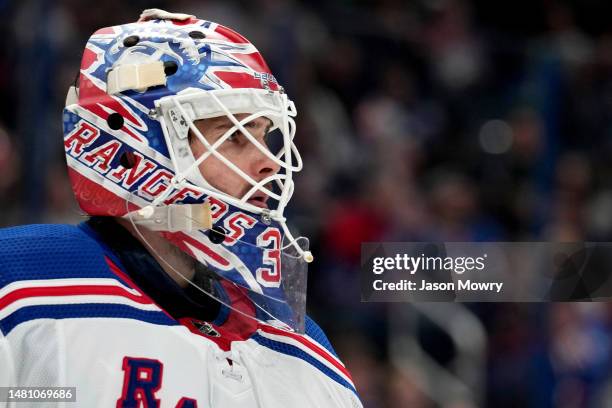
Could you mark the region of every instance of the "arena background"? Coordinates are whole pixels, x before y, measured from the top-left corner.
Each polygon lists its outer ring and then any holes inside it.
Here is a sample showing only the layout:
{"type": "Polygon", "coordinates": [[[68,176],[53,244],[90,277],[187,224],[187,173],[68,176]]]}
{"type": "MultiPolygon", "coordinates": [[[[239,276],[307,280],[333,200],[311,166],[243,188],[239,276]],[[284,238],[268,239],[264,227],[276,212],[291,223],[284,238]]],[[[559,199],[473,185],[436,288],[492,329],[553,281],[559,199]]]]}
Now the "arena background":
{"type": "Polygon", "coordinates": [[[67,88],[74,81],[87,37],[99,27],[135,21],[143,8],[156,7],[193,14],[234,28],[255,43],[298,107],[298,140],[307,167],[299,176],[289,218],[311,240],[316,259],[309,277],[309,313],[323,326],[351,372],[366,407],[602,407],[612,405],[612,307],[609,303],[505,304],[360,304],[358,275],[361,241],[612,241],[612,34],[611,19],[612,3],[605,1],[463,1],[459,0],[309,1],[96,1],[0,1],[0,226],[39,222],[78,222],[83,219],[74,202],[67,178],[61,142],[61,113],[67,88]]]}

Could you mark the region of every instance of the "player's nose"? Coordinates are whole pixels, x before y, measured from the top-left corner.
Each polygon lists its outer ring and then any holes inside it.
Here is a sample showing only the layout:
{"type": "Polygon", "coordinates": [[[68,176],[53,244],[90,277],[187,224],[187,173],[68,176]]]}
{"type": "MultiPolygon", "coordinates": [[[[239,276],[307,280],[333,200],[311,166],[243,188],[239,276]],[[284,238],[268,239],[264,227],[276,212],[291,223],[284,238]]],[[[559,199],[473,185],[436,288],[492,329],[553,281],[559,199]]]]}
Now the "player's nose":
{"type": "MultiPolygon", "coordinates": [[[[268,154],[265,153],[258,148],[254,146],[255,147],[253,163],[253,174],[257,180],[261,180],[267,177],[277,174],[279,171],[281,166],[275,161],[271,159],[272,153],[268,150],[267,150],[268,154]]],[[[265,149],[268,148],[263,145],[265,149]]]]}
{"type": "Polygon", "coordinates": [[[258,142],[258,144],[251,143],[250,149],[251,163],[251,172],[254,179],[260,180],[278,173],[281,167],[277,160],[273,160],[274,156],[268,146],[266,141],[267,127],[262,125],[252,133],[255,138],[258,142]]]}

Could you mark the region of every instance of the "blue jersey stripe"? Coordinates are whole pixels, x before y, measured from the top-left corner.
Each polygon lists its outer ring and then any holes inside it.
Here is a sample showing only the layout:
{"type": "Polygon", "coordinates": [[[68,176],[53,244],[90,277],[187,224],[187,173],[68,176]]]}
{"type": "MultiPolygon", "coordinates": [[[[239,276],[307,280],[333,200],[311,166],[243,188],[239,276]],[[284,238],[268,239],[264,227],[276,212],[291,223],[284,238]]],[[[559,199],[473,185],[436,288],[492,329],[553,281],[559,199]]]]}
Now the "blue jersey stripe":
{"type": "Polygon", "coordinates": [[[257,333],[250,338],[260,344],[271,349],[284,354],[302,359],[315,367],[330,378],[351,391],[358,397],[359,397],[355,388],[348,382],[334,371],[307,353],[295,346],[286,343],[275,341],[262,336],[257,333]]]}
{"type": "Polygon", "coordinates": [[[19,324],[36,319],[46,318],[57,319],[80,318],[123,318],[132,319],[159,325],[166,325],[168,326],[179,325],[179,322],[169,317],[164,313],[160,311],[150,311],[138,309],[127,305],[109,304],[94,304],[89,303],[85,304],[53,305],[47,305],[27,306],[19,309],[0,321],[0,330],[6,335],[19,324]]]}

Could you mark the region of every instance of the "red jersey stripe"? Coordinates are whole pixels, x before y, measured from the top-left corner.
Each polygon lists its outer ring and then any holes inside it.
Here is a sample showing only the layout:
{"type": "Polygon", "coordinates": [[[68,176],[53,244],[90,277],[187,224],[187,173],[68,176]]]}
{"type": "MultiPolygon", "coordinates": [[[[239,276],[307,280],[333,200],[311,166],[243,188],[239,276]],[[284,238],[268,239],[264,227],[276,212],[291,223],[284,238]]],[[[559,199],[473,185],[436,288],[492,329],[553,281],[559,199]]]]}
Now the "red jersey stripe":
{"type": "Polygon", "coordinates": [[[265,332],[268,333],[282,336],[289,337],[299,342],[314,352],[322,357],[334,366],[348,378],[352,381],[351,375],[342,364],[332,357],[328,351],[311,342],[302,336],[269,326],[260,325],[260,329],[265,332]]]}
{"type": "Polygon", "coordinates": [[[37,287],[23,288],[12,291],[0,299],[0,310],[19,300],[28,298],[37,297],[55,296],[59,297],[66,296],[93,295],[118,296],[129,299],[140,304],[150,304],[153,302],[142,296],[133,294],[125,289],[117,286],[97,285],[76,285],[72,286],[57,286],[37,287]]]}

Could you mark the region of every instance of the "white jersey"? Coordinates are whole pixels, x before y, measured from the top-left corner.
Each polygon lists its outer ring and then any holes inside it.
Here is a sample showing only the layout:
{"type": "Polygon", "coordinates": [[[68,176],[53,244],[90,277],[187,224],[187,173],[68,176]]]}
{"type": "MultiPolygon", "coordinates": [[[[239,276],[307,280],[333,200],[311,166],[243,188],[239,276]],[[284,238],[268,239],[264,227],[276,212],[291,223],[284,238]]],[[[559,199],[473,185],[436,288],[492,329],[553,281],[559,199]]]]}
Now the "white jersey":
{"type": "MultiPolygon", "coordinates": [[[[10,260],[0,256],[0,387],[76,387],[76,402],[46,402],[35,406],[122,407],[293,407],[362,407],[348,372],[316,325],[308,320],[305,335],[287,332],[268,325],[251,322],[254,326],[248,336],[241,335],[242,330],[233,330],[245,324],[235,315],[221,326],[193,319],[174,320],[133,284],[110,259],[101,257],[103,266],[91,252],[85,236],[78,228],[63,226],[67,230],[38,232],[36,239],[16,228],[0,234],[0,247],[18,254],[10,260]],[[57,243],[67,236],[73,245],[77,235],[83,240],[78,246],[62,243],[67,249],[58,253],[57,243]],[[28,241],[35,251],[23,247],[28,241]]],[[[24,404],[0,402],[0,407],[20,407],[24,404]]]]}

